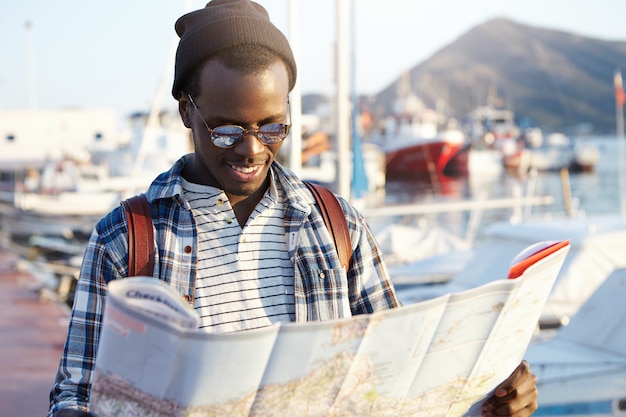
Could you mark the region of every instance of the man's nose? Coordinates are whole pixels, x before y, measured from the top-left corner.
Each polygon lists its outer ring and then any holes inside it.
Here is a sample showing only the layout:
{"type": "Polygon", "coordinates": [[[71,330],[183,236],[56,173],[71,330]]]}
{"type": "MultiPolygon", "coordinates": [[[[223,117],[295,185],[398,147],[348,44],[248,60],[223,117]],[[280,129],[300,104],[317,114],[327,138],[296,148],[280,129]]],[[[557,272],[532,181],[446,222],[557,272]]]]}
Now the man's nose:
{"type": "Polygon", "coordinates": [[[235,148],[236,152],[242,155],[249,156],[257,154],[265,151],[265,146],[258,137],[255,133],[247,131],[243,139],[235,148]]]}

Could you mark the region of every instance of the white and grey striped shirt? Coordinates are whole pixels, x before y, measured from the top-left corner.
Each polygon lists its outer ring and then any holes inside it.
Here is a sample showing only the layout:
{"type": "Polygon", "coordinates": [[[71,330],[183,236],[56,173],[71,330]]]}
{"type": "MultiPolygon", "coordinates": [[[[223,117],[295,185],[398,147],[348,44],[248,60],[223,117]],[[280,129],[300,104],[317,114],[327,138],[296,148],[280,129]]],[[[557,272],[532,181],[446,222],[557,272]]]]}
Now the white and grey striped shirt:
{"type": "Polygon", "coordinates": [[[283,217],[283,191],[272,180],[270,187],[251,215],[243,229],[239,226],[231,206],[224,192],[216,187],[204,186],[183,181],[184,197],[190,204],[197,228],[198,239],[196,289],[194,307],[201,317],[201,327],[213,332],[230,332],[264,327],[279,321],[293,321],[295,317],[294,284],[294,272],[293,265],[288,256],[283,217]]]}

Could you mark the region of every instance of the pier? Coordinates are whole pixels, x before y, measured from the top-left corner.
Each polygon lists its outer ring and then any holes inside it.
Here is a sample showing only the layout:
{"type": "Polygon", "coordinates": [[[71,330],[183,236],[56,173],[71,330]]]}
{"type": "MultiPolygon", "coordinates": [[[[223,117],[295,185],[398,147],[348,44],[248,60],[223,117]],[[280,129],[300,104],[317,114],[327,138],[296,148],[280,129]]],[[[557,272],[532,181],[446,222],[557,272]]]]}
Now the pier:
{"type": "Polygon", "coordinates": [[[46,415],[49,402],[49,392],[52,387],[66,335],[70,309],[65,305],[56,301],[49,301],[40,299],[37,282],[33,276],[17,268],[18,257],[0,248],[0,366],[3,376],[0,380],[0,416],[42,417],[46,415]]]}

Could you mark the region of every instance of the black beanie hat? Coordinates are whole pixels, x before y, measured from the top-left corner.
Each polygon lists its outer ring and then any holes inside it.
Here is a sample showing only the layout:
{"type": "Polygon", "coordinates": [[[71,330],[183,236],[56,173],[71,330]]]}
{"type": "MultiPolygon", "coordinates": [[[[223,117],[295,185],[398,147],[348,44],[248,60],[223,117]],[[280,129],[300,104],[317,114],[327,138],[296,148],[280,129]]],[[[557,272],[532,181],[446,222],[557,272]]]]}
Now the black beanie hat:
{"type": "Polygon", "coordinates": [[[174,81],[172,93],[176,99],[183,83],[195,67],[222,49],[239,45],[253,44],[267,47],[283,59],[288,69],[290,82],[289,91],[294,87],[297,73],[296,64],[288,40],[280,30],[271,23],[267,11],[258,3],[248,0],[212,0],[204,8],[184,15],[175,22],[175,29],[180,39],[176,54],[174,81]]]}

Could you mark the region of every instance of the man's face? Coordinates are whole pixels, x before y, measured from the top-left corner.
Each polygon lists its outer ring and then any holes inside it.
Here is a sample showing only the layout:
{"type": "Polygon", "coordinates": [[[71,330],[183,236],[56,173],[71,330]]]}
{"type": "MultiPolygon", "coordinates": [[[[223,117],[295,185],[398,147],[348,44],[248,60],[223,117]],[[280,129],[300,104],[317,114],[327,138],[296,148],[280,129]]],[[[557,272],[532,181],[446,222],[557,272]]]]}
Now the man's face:
{"type": "Polygon", "coordinates": [[[267,69],[257,74],[243,74],[238,71],[227,68],[215,60],[209,60],[203,68],[200,77],[200,95],[192,98],[197,107],[197,111],[188,98],[183,96],[179,101],[181,115],[186,126],[192,128],[195,151],[194,162],[188,166],[183,175],[192,182],[219,187],[225,191],[233,204],[265,189],[268,184],[269,168],[282,144],[265,145],[252,133],[247,134],[242,141],[230,148],[220,148],[214,145],[203,121],[211,128],[223,125],[237,125],[247,129],[257,129],[266,123],[288,123],[288,92],[289,80],[285,65],[279,59],[267,69]]]}

